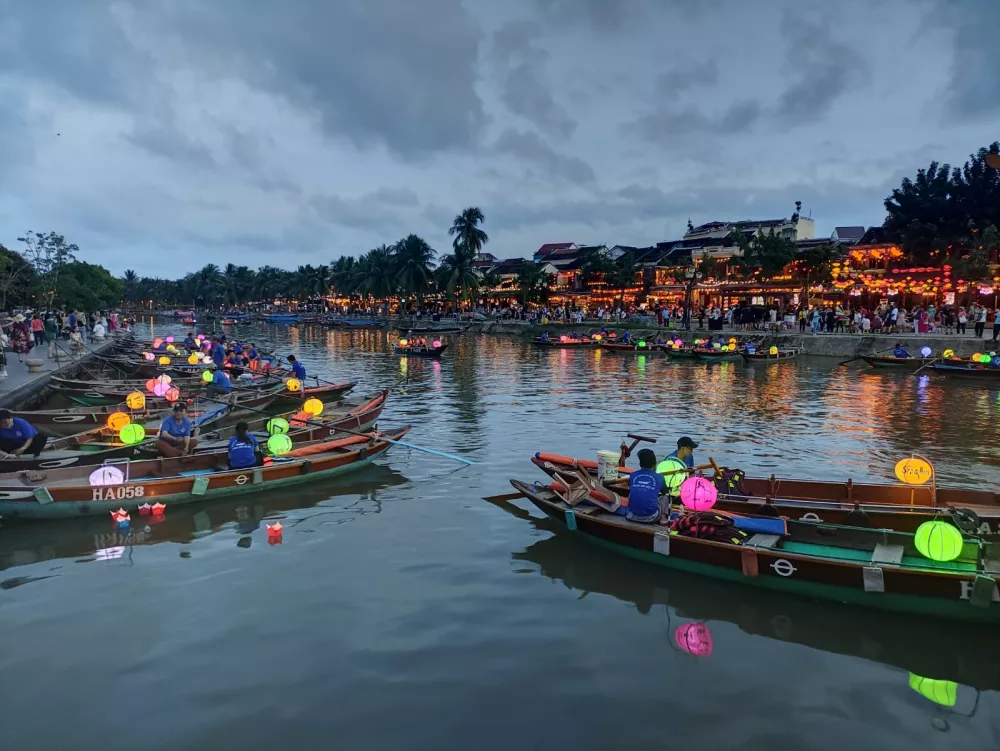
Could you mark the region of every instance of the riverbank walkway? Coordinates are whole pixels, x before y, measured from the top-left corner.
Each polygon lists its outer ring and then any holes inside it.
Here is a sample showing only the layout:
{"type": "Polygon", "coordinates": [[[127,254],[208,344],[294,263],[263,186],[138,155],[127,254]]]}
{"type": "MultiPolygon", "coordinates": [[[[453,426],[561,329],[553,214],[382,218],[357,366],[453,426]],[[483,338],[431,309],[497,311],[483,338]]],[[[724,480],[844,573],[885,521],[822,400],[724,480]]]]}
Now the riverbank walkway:
{"type": "Polygon", "coordinates": [[[95,359],[96,355],[114,345],[115,340],[110,337],[101,342],[88,343],[85,350],[78,355],[70,354],[68,342],[60,340],[57,347],[57,359],[47,358],[47,344],[33,348],[29,354],[23,355],[20,362],[16,352],[6,351],[7,378],[0,378],[0,407],[7,408],[19,407],[34,400],[47,386],[53,375],[70,376],[78,372],[95,359]],[[26,360],[41,360],[44,364],[38,372],[30,372],[26,360]]]}

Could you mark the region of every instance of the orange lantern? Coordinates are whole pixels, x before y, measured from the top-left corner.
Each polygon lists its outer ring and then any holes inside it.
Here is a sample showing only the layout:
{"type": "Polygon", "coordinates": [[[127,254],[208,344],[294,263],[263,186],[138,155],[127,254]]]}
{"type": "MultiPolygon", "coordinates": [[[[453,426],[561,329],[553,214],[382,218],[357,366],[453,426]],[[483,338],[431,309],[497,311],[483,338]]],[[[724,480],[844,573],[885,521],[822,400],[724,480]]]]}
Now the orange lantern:
{"type": "Polygon", "coordinates": [[[142,410],[145,406],[145,396],[139,391],[134,391],[127,395],[125,401],[127,407],[131,410],[142,410]]]}
{"type": "Polygon", "coordinates": [[[106,424],[108,428],[117,433],[124,427],[131,423],[131,417],[126,413],[118,411],[113,413],[109,416],[106,424]]]}

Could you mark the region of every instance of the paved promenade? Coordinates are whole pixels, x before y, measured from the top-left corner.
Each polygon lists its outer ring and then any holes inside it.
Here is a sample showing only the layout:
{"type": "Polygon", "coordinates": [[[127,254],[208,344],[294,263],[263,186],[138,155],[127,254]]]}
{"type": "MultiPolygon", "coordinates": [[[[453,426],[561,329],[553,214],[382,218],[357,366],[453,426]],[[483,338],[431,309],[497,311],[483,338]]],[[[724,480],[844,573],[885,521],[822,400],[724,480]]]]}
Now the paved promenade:
{"type": "Polygon", "coordinates": [[[28,355],[22,356],[24,360],[44,360],[44,365],[40,372],[30,373],[27,364],[19,361],[17,353],[10,351],[6,352],[7,370],[7,378],[0,378],[0,407],[23,406],[21,402],[30,402],[39,396],[54,374],[66,376],[79,372],[94,359],[94,353],[98,353],[113,345],[114,340],[109,338],[99,343],[88,343],[86,349],[77,356],[70,355],[68,341],[60,340],[57,351],[58,359],[47,359],[47,345],[33,348],[28,355]]]}

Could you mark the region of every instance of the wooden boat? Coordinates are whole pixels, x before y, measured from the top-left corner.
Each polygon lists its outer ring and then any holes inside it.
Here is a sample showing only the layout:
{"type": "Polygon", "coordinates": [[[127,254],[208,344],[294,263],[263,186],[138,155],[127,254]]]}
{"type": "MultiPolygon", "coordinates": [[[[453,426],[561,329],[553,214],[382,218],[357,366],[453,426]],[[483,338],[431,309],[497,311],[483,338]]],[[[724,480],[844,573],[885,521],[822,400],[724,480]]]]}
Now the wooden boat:
{"type": "Polygon", "coordinates": [[[660,525],[640,524],[592,506],[568,506],[552,489],[511,479],[512,486],[549,517],[602,546],[644,562],[701,575],[794,594],[900,612],[987,623],[1000,623],[1000,593],[996,584],[1000,565],[999,545],[967,540],[959,557],[949,563],[936,563],[920,555],[914,546],[912,534],[788,521],[785,535],[755,533],[741,544],[673,535],[660,525]]]}
{"type": "Polygon", "coordinates": [[[885,356],[867,355],[860,358],[869,365],[876,368],[904,368],[914,370],[931,361],[931,358],[901,358],[893,356],[885,356]]]}
{"type": "Polygon", "coordinates": [[[787,349],[780,349],[776,354],[772,354],[768,351],[749,353],[745,351],[740,352],[741,357],[748,362],[755,362],[759,361],[774,362],[792,359],[798,357],[800,353],[800,349],[796,348],[791,348],[787,349]]]}
{"type": "Polygon", "coordinates": [[[427,327],[411,327],[407,329],[407,333],[422,334],[441,334],[458,335],[463,333],[471,328],[471,324],[464,327],[435,327],[431,326],[427,327]]]}
{"type": "MultiPolygon", "coordinates": [[[[24,456],[11,459],[0,460],[0,473],[14,473],[27,470],[43,470],[82,466],[93,467],[104,463],[108,460],[128,458],[133,459],[147,457],[156,452],[152,447],[163,416],[151,421],[142,421],[148,436],[147,440],[138,444],[126,445],[117,440],[117,435],[106,427],[50,441],[38,457],[24,456]]],[[[196,428],[202,429],[222,421],[232,409],[229,405],[211,405],[203,411],[192,411],[189,415],[196,428]]]]}
{"type": "Polygon", "coordinates": [[[600,350],[621,354],[643,355],[652,354],[664,354],[666,350],[663,345],[658,345],[654,344],[641,347],[637,344],[617,342],[602,342],[598,345],[600,350]]]}
{"type": "Polygon", "coordinates": [[[577,339],[562,339],[558,338],[554,339],[543,340],[539,337],[532,339],[532,344],[538,346],[554,348],[584,348],[595,347],[598,342],[589,338],[577,339]]]}
{"type": "Polygon", "coordinates": [[[964,378],[969,378],[984,381],[995,381],[1000,382],[1000,368],[982,364],[969,362],[964,364],[937,363],[929,365],[927,369],[942,375],[964,378]]]}
{"type": "Polygon", "coordinates": [[[695,349],[694,352],[697,360],[707,362],[723,362],[740,361],[743,359],[741,351],[721,351],[702,349],[695,349]]]}
{"type": "Polygon", "coordinates": [[[664,347],[665,350],[673,360],[698,360],[696,348],[692,347],[681,347],[675,348],[669,345],[664,347]]]}
{"type": "MultiPolygon", "coordinates": [[[[65,392],[66,396],[72,401],[83,406],[102,406],[122,403],[136,389],[104,388],[97,385],[90,391],[81,391],[65,392]]],[[[262,384],[242,387],[234,382],[232,393],[242,398],[249,398],[255,396],[271,395],[275,398],[288,398],[291,394],[283,383],[273,381],[267,385],[262,384]]],[[[172,404],[171,400],[151,395],[146,392],[147,408],[151,410],[166,408],[172,404]]],[[[194,398],[204,387],[191,384],[179,384],[178,389],[182,398],[194,398]]]]}
{"type": "Polygon", "coordinates": [[[264,322],[273,323],[279,323],[286,324],[299,322],[302,319],[301,315],[289,313],[266,313],[262,315],[264,322]]]}
{"type": "Polygon", "coordinates": [[[391,440],[398,440],[410,430],[408,426],[389,432],[341,439],[324,445],[332,446],[326,451],[295,458],[278,457],[264,466],[237,470],[225,468],[225,452],[200,454],[174,459],[163,458],[125,463],[116,466],[127,474],[125,483],[111,485],[91,485],[89,479],[92,467],[60,469],[0,476],[0,516],[27,519],[49,519],[106,514],[121,507],[132,512],[144,503],[185,504],[233,494],[263,491],[294,484],[319,480],[365,467],[388,450],[391,440]]]}
{"type": "MultiPolygon", "coordinates": [[[[916,619],[884,611],[876,618],[859,618],[856,609],[700,577],[677,575],[664,582],[661,577],[643,576],[639,564],[621,556],[591,555],[576,535],[562,534],[563,523],[534,513],[507,499],[488,499],[495,507],[529,524],[536,533],[528,546],[511,554],[511,561],[520,568],[525,564],[540,575],[585,597],[591,592],[606,595],[630,605],[644,615],[662,606],[677,628],[686,621],[707,622],[714,631],[716,621],[733,625],[741,632],[773,642],[797,644],[822,652],[848,656],[900,669],[900,687],[905,686],[908,673],[961,684],[981,691],[1000,691],[1000,663],[981,657],[994,651],[995,632],[989,627],[953,624],[949,639],[940,639],[941,623],[935,619],[916,619]]],[[[715,632],[716,643],[726,638],[715,632]]],[[[668,627],[667,634],[673,636],[674,628],[668,627]]]]}
{"type": "Polygon", "coordinates": [[[408,345],[404,347],[397,344],[393,344],[393,351],[395,355],[405,357],[440,358],[449,345],[442,343],[439,347],[429,346],[420,346],[408,345]]]}
{"type": "Polygon", "coordinates": [[[332,318],[327,318],[322,321],[325,325],[336,328],[366,329],[382,328],[383,324],[373,319],[354,319],[332,318]]]}

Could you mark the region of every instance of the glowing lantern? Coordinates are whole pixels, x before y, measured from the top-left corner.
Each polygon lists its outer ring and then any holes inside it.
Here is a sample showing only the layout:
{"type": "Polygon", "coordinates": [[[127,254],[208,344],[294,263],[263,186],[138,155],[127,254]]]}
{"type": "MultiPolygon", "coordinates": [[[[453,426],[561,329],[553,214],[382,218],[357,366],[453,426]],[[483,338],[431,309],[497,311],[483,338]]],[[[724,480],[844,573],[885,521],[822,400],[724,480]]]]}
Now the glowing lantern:
{"type": "Polygon", "coordinates": [[[646,347],[646,343],[644,340],[640,340],[637,346],[639,347],[637,348],[644,348],[646,347]]]}
{"type": "Polygon", "coordinates": [[[166,366],[170,364],[170,358],[166,356],[161,356],[158,361],[159,365],[164,366],[166,366]]]}
{"type": "Polygon", "coordinates": [[[144,352],[143,355],[144,359],[148,361],[152,361],[156,358],[155,357],[152,353],[148,352],[144,352]]]}
{"type": "Polygon", "coordinates": [[[909,672],[909,687],[928,700],[945,707],[951,707],[956,704],[958,685],[954,682],[945,680],[925,678],[909,672]]]}
{"type": "Polygon", "coordinates": [[[434,340],[433,345],[434,348],[439,348],[443,345],[442,344],[440,340],[434,340]]]}
{"type": "Polygon", "coordinates": [[[159,338],[155,338],[153,342],[153,348],[156,349],[160,347],[163,343],[163,340],[159,338]]]}
{"type": "Polygon", "coordinates": [[[693,511],[705,511],[711,509],[717,501],[718,492],[715,486],[704,477],[692,476],[683,481],[680,487],[680,493],[681,503],[687,508],[693,511]]]}
{"type": "Polygon", "coordinates": [[[180,398],[180,392],[178,388],[174,386],[169,386],[165,393],[165,397],[168,401],[173,402],[177,402],[180,398]]]}
{"type": "Polygon", "coordinates": [[[202,378],[203,382],[210,383],[213,379],[213,373],[208,370],[202,372],[202,378]]]}
{"type": "Polygon", "coordinates": [[[275,456],[279,456],[288,453],[291,449],[293,444],[290,438],[285,433],[279,433],[271,436],[267,442],[267,447],[271,454],[275,456]]]}
{"type": "Polygon", "coordinates": [[[953,349],[946,349],[942,354],[943,357],[949,359],[953,357],[955,353],[953,349]]]}
{"type": "Polygon", "coordinates": [[[568,341],[568,336],[566,335],[561,335],[560,338],[560,342],[564,342],[568,341]]]}
{"type": "Polygon", "coordinates": [[[165,396],[167,392],[171,387],[167,384],[157,381],[153,389],[153,394],[156,396],[161,398],[165,396]]]}
{"type": "Polygon", "coordinates": [[[271,436],[288,433],[289,428],[289,424],[287,420],[283,418],[277,417],[269,420],[266,424],[267,433],[271,436]]]}
{"type": "Polygon", "coordinates": [[[126,396],[125,402],[127,407],[132,410],[142,410],[145,406],[145,396],[139,391],[134,391],[126,396]]]}
{"type": "Polygon", "coordinates": [[[174,342],[174,338],[175,337],[169,336],[164,340],[169,344],[170,344],[174,342]]]}
{"type": "Polygon", "coordinates": [[[312,416],[318,416],[322,414],[324,407],[322,401],[316,398],[311,398],[306,400],[302,407],[303,411],[312,416]]]}
{"type": "Polygon", "coordinates": [[[708,626],[700,622],[684,623],[675,630],[674,639],[677,646],[682,651],[696,657],[707,657],[713,652],[713,640],[708,626]]]}
{"type": "Polygon", "coordinates": [[[158,375],[156,380],[160,383],[167,384],[171,384],[172,380],[171,376],[167,374],[158,375]]]}
{"type": "Polygon", "coordinates": [[[196,338],[200,341],[204,341],[206,339],[205,334],[203,334],[199,333],[196,338]]]}
{"type": "Polygon", "coordinates": [[[926,461],[917,457],[910,457],[901,460],[895,465],[894,472],[897,478],[903,483],[913,485],[921,485],[930,480],[933,476],[933,467],[926,461]]]}
{"type": "Polygon", "coordinates": [[[294,393],[301,391],[302,386],[301,382],[295,378],[290,378],[284,383],[288,391],[294,393]]]}
{"type": "Polygon", "coordinates": [[[110,513],[114,521],[118,522],[120,520],[124,519],[128,517],[128,513],[124,509],[120,507],[117,511],[113,510],[110,513]]]}
{"type": "Polygon", "coordinates": [[[138,508],[138,513],[143,516],[148,516],[151,512],[151,507],[148,503],[149,502],[141,504],[138,508]]]}
{"type": "Polygon", "coordinates": [[[729,344],[733,345],[737,343],[737,339],[735,337],[731,337],[729,340],[729,344]]]}
{"type": "Polygon", "coordinates": [[[777,346],[771,346],[768,351],[769,355],[773,356],[778,354],[778,350],[777,346]]]}
{"type": "Polygon", "coordinates": [[[90,486],[96,486],[119,485],[124,483],[124,475],[122,471],[114,466],[102,466],[90,473],[89,480],[90,486]]]}
{"type": "Polygon", "coordinates": [[[117,432],[130,423],[131,419],[127,413],[121,412],[115,412],[110,415],[109,416],[106,424],[112,431],[117,432]]]}
{"type": "Polygon", "coordinates": [[[282,534],[283,530],[282,526],[279,521],[273,525],[267,525],[267,530],[268,544],[273,545],[282,544],[283,540],[282,534]]]}
{"type": "Polygon", "coordinates": [[[166,350],[167,352],[172,354],[176,354],[178,350],[177,349],[175,345],[171,344],[166,346],[166,350]]]}
{"type": "Polygon", "coordinates": [[[408,340],[404,338],[401,338],[397,344],[401,347],[406,347],[408,344],[408,340]]]}
{"type": "Polygon", "coordinates": [[[914,535],[914,543],[918,551],[925,557],[938,562],[947,562],[955,559],[962,553],[963,541],[961,532],[954,526],[944,521],[938,520],[931,520],[921,524],[914,535]]]}
{"type": "Polygon", "coordinates": [[[593,337],[594,340],[599,342],[603,338],[601,334],[595,334],[593,337]]]}
{"type": "Polygon", "coordinates": [[[674,350],[678,350],[680,349],[680,345],[678,345],[675,341],[671,346],[672,349],[674,350]]]}
{"type": "Polygon", "coordinates": [[[145,383],[145,387],[150,393],[154,393],[154,390],[157,384],[157,380],[154,378],[149,378],[145,383]]]}
{"type": "Polygon", "coordinates": [[[686,477],[686,465],[680,460],[675,457],[669,457],[657,465],[656,470],[657,474],[663,474],[668,490],[671,495],[675,495],[683,483],[686,477]]]}
{"type": "Polygon", "coordinates": [[[929,346],[925,346],[921,348],[920,353],[923,358],[927,358],[931,356],[933,350],[929,346]]]}
{"type": "Polygon", "coordinates": [[[166,505],[158,502],[157,502],[152,505],[151,510],[154,515],[162,515],[166,509],[166,505]]]}
{"type": "Polygon", "coordinates": [[[969,358],[974,362],[980,362],[982,355],[981,353],[975,353],[969,358]]]}
{"type": "Polygon", "coordinates": [[[119,433],[119,439],[126,445],[133,445],[141,442],[145,437],[145,431],[143,426],[137,423],[130,423],[121,429],[119,433]]]}
{"type": "Polygon", "coordinates": [[[712,343],[712,348],[715,350],[721,350],[723,345],[719,342],[718,343],[717,341],[712,343]]]}
{"type": "Polygon", "coordinates": [[[191,365],[197,365],[199,362],[199,356],[195,353],[191,353],[187,359],[187,362],[191,365]]]}

